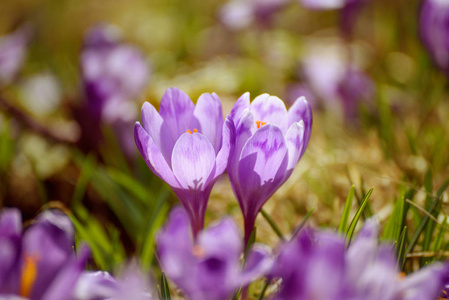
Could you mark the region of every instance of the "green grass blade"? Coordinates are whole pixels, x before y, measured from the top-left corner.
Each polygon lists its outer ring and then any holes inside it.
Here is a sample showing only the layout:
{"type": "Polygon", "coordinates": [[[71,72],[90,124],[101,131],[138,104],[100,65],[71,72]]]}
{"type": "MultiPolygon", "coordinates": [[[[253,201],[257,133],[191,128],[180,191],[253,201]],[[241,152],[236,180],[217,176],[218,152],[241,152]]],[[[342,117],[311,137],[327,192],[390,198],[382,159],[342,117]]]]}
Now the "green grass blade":
{"type": "Polygon", "coordinates": [[[352,185],[346,200],[342,215],[338,229],[338,232],[344,234],[347,230],[347,229],[349,218],[350,213],[353,201],[355,189],[354,185],[352,185]]]}
{"type": "Polygon", "coordinates": [[[299,224],[294,232],[293,236],[291,237],[295,237],[299,231],[303,228],[307,221],[310,217],[314,210],[314,208],[313,208],[309,210],[304,218],[300,224],[299,224]]]}
{"type": "Polygon", "coordinates": [[[164,273],[162,273],[161,278],[161,284],[160,289],[161,287],[160,298],[162,300],[170,300],[171,298],[168,283],[166,277],[164,273]]]}
{"type": "Polygon", "coordinates": [[[373,188],[371,188],[365,196],[358,210],[352,220],[350,224],[346,235],[347,245],[348,247],[349,245],[351,240],[356,226],[358,221],[360,218],[364,210],[373,191],[373,188]]]}
{"type": "Polygon", "coordinates": [[[285,241],[285,239],[282,233],[275,223],[274,221],[266,211],[262,208],[261,211],[262,216],[264,217],[271,227],[278,237],[283,241],[285,241]]]}
{"type": "Polygon", "coordinates": [[[405,260],[405,256],[404,256],[406,248],[406,238],[407,226],[404,226],[404,227],[399,237],[396,249],[398,261],[397,259],[397,265],[401,267],[402,270],[405,260]]]}

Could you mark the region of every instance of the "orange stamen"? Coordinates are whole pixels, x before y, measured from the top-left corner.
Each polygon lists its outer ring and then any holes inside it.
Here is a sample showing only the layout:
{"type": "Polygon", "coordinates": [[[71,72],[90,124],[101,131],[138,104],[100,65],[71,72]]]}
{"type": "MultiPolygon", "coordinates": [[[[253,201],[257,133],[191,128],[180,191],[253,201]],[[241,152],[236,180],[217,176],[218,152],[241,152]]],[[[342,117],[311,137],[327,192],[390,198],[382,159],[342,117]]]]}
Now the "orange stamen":
{"type": "Polygon", "coordinates": [[[256,121],[257,129],[258,129],[263,126],[267,124],[266,122],[258,121],[256,121]]]}
{"type": "Polygon", "coordinates": [[[402,272],[400,272],[397,276],[397,280],[400,281],[404,280],[406,276],[406,273],[402,272]]]}
{"type": "Polygon", "coordinates": [[[200,246],[199,245],[195,245],[192,249],[192,253],[195,257],[200,258],[204,257],[206,254],[205,250],[200,246]]]}
{"type": "MultiPolygon", "coordinates": [[[[187,133],[192,134],[192,131],[190,130],[186,130],[187,133]]],[[[199,131],[195,128],[193,131],[193,133],[195,133],[199,131]]]]}
{"type": "Polygon", "coordinates": [[[24,259],[24,263],[22,267],[21,277],[20,284],[20,295],[24,297],[29,298],[30,297],[33,286],[37,278],[37,265],[38,257],[34,256],[25,255],[24,259]]]}

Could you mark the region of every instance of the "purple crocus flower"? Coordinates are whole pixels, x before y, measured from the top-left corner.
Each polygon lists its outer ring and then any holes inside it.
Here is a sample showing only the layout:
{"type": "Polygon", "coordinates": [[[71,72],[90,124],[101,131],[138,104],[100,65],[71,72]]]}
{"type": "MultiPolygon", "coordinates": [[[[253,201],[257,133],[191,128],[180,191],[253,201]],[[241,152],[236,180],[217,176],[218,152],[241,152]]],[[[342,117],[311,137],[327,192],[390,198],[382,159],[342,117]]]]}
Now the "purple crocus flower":
{"type": "Polygon", "coordinates": [[[72,299],[71,293],[84,267],[89,251],[84,247],[78,259],[73,253],[74,235],[73,225],[68,217],[57,211],[46,211],[39,215],[35,222],[26,230],[22,234],[20,215],[19,211],[14,209],[7,209],[2,212],[0,218],[0,236],[1,242],[0,262],[7,262],[0,267],[0,298],[20,296],[24,299],[38,300],[42,299],[49,300],[68,300],[72,299]]]}
{"type": "Polygon", "coordinates": [[[435,300],[439,294],[449,273],[448,264],[434,264],[410,275],[406,276],[398,271],[393,245],[378,243],[378,223],[374,220],[368,220],[354,242],[345,251],[345,238],[336,233],[323,231],[321,232],[308,229],[303,230],[290,241],[282,246],[277,260],[271,273],[272,277],[282,278],[280,289],[275,299],[309,299],[324,300],[328,299],[345,300],[435,300]]]}
{"type": "Polygon", "coordinates": [[[274,14],[280,11],[290,3],[290,0],[231,0],[222,7],[219,13],[220,20],[229,28],[234,30],[238,30],[248,26],[253,23],[256,23],[264,27],[270,26],[274,14]]]}
{"type": "Polygon", "coordinates": [[[6,85],[12,82],[15,78],[21,69],[25,61],[26,56],[28,51],[28,45],[30,38],[30,28],[27,26],[23,26],[18,29],[14,32],[8,35],[4,36],[0,38],[0,85],[6,85]]]}
{"type": "Polygon", "coordinates": [[[440,69],[444,72],[447,77],[449,77],[449,40],[448,36],[449,30],[449,1],[443,0],[425,0],[422,4],[420,15],[420,31],[422,40],[430,55],[440,69]]]}
{"type": "Polygon", "coordinates": [[[80,59],[81,69],[85,91],[90,109],[101,116],[101,118],[107,122],[111,123],[121,119],[129,121],[135,119],[135,112],[133,104],[128,100],[135,100],[143,91],[148,81],[149,75],[149,70],[145,58],[139,49],[132,45],[123,43],[120,37],[120,31],[116,28],[110,25],[99,25],[90,30],[86,36],[82,53],[80,59]]]}
{"type": "Polygon", "coordinates": [[[84,271],[77,283],[74,294],[74,298],[78,300],[126,300],[130,299],[137,300],[151,300],[156,298],[152,296],[153,292],[150,287],[150,280],[143,275],[136,263],[131,263],[126,268],[118,279],[113,278],[108,272],[99,271],[95,272],[91,271],[84,271]]]}
{"type": "Polygon", "coordinates": [[[176,88],[170,88],[165,93],[161,101],[159,113],[151,104],[145,103],[142,108],[142,126],[138,121],[135,126],[135,141],[141,154],[151,171],[169,184],[190,216],[194,236],[204,225],[204,217],[209,196],[213,185],[226,168],[229,154],[234,142],[234,130],[232,122],[227,118],[223,125],[222,107],[220,100],[216,94],[201,94],[195,106],[187,94],[176,88]]]}
{"type": "Polygon", "coordinates": [[[255,224],[256,217],[263,205],[271,196],[289,177],[305,151],[309,141],[312,127],[312,114],[310,106],[304,97],[299,97],[290,108],[288,112],[282,100],[276,97],[265,94],[256,97],[250,105],[250,93],[246,93],[238,99],[229,116],[235,127],[235,147],[229,158],[228,173],[234,193],[240,205],[244,217],[245,229],[245,243],[247,243],[255,224]]]}
{"type": "Polygon", "coordinates": [[[185,211],[176,207],[171,213],[165,226],[157,235],[157,248],[162,270],[190,299],[201,300],[224,300],[229,298],[239,287],[248,285],[253,280],[264,275],[272,266],[272,261],[265,247],[256,244],[250,251],[242,271],[241,259],[243,248],[239,231],[237,225],[229,218],[225,218],[220,222],[198,233],[196,240],[192,239],[189,229],[189,219],[185,211]]]}

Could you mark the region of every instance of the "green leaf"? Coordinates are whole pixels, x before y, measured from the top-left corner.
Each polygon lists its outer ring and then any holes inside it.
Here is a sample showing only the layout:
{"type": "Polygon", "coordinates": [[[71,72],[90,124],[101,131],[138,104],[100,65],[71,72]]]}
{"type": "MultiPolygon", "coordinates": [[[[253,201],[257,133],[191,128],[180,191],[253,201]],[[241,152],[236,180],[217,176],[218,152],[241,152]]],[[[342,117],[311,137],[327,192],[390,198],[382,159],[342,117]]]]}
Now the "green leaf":
{"type": "Polygon", "coordinates": [[[278,237],[283,241],[285,241],[285,239],[282,233],[275,223],[274,221],[264,209],[262,207],[261,212],[262,216],[266,219],[269,224],[278,237]]]}
{"type": "Polygon", "coordinates": [[[339,233],[343,233],[347,232],[347,229],[349,218],[350,213],[353,201],[355,189],[354,185],[352,185],[350,189],[349,193],[347,197],[343,211],[342,217],[339,224],[338,231],[339,233]]]}
{"type": "Polygon", "coordinates": [[[396,247],[396,251],[398,260],[397,261],[397,265],[403,268],[403,267],[405,260],[405,256],[404,256],[406,248],[405,249],[406,243],[406,238],[407,226],[404,226],[404,227],[399,237],[398,242],[396,247]]]}
{"type": "Polygon", "coordinates": [[[166,277],[164,273],[163,272],[161,276],[161,280],[160,289],[161,289],[160,294],[160,299],[163,300],[169,300],[171,299],[170,294],[168,283],[166,277]]]}
{"type": "Polygon", "coordinates": [[[393,211],[388,220],[384,228],[382,235],[382,240],[388,240],[398,242],[400,235],[403,230],[402,226],[404,210],[405,200],[402,196],[396,203],[394,207],[393,211]]]}
{"type": "Polygon", "coordinates": [[[295,237],[300,230],[301,230],[306,223],[307,221],[310,217],[314,210],[314,208],[313,208],[309,210],[306,215],[302,221],[297,227],[294,232],[293,236],[291,237],[295,237]]]}
{"type": "Polygon", "coordinates": [[[365,196],[360,206],[352,220],[350,224],[346,235],[347,245],[348,246],[349,246],[356,226],[358,221],[360,218],[368,202],[369,198],[373,191],[373,188],[371,188],[365,196]]]}

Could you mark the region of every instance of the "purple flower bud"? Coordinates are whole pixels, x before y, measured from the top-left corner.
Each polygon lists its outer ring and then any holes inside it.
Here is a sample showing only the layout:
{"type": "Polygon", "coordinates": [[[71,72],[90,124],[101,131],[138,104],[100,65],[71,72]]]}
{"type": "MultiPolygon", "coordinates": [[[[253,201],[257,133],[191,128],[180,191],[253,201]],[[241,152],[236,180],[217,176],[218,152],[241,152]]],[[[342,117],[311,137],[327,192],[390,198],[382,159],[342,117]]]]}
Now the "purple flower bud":
{"type": "Polygon", "coordinates": [[[305,151],[309,141],[312,127],[312,114],[310,106],[304,97],[298,98],[288,112],[282,100],[276,97],[265,94],[259,96],[250,104],[249,92],[239,98],[229,115],[235,128],[235,147],[229,158],[228,173],[232,187],[243,213],[245,225],[245,241],[247,242],[254,227],[255,219],[262,206],[271,196],[289,177],[305,151]]]}
{"type": "Polygon", "coordinates": [[[26,56],[28,51],[28,45],[30,38],[30,27],[24,26],[18,29],[14,32],[8,35],[4,36],[0,38],[0,86],[9,84],[13,81],[20,71],[25,61],[26,56]]]}
{"type": "Polygon", "coordinates": [[[228,118],[223,124],[222,108],[220,100],[216,94],[202,94],[199,98],[195,107],[188,95],[176,88],[171,88],[166,91],[162,99],[159,112],[149,103],[145,103],[142,108],[142,126],[138,121],[135,126],[135,141],[141,154],[151,171],[170,185],[189,215],[194,235],[203,228],[205,211],[211,190],[219,175],[223,173],[227,165],[229,153],[233,145],[234,126],[228,118]]]}
{"type": "Polygon", "coordinates": [[[422,40],[430,55],[438,67],[449,77],[449,40],[448,36],[449,32],[449,1],[441,0],[424,0],[422,6],[420,16],[420,31],[422,40]]]}
{"type": "Polygon", "coordinates": [[[134,46],[122,42],[120,38],[120,33],[117,28],[105,25],[101,25],[91,29],[86,36],[83,51],[80,58],[81,69],[85,91],[90,109],[96,114],[101,116],[103,120],[110,123],[120,120],[131,120],[135,119],[135,112],[134,107],[130,100],[135,100],[143,91],[148,81],[149,75],[149,69],[143,54],[134,46]]]}
{"type": "Polygon", "coordinates": [[[176,207],[171,213],[165,226],[157,236],[157,248],[162,269],[171,280],[191,299],[200,300],[224,300],[229,298],[239,287],[248,285],[253,280],[264,275],[272,266],[272,261],[265,247],[256,244],[252,249],[243,268],[241,264],[241,259],[243,248],[239,231],[237,226],[232,219],[226,218],[217,224],[199,232],[195,241],[191,238],[189,227],[189,219],[185,211],[176,207]]]}
{"type": "Polygon", "coordinates": [[[378,239],[379,226],[376,220],[368,220],[365,224],[355,241],[345,251],[345,238],[333,232],[315,231],[308,229],[303,230],[294,238],[282,246],[279,255],[270,276],[277,278],[282,278],[280,289],[275,299],[305,299],[370,300],[419,300],[434,300],[439,294],[449,273],[449,265],[436,263],[410,275],[405,276],[398,270],[393,245],[387,244],[379,244],[378,239]]]}

